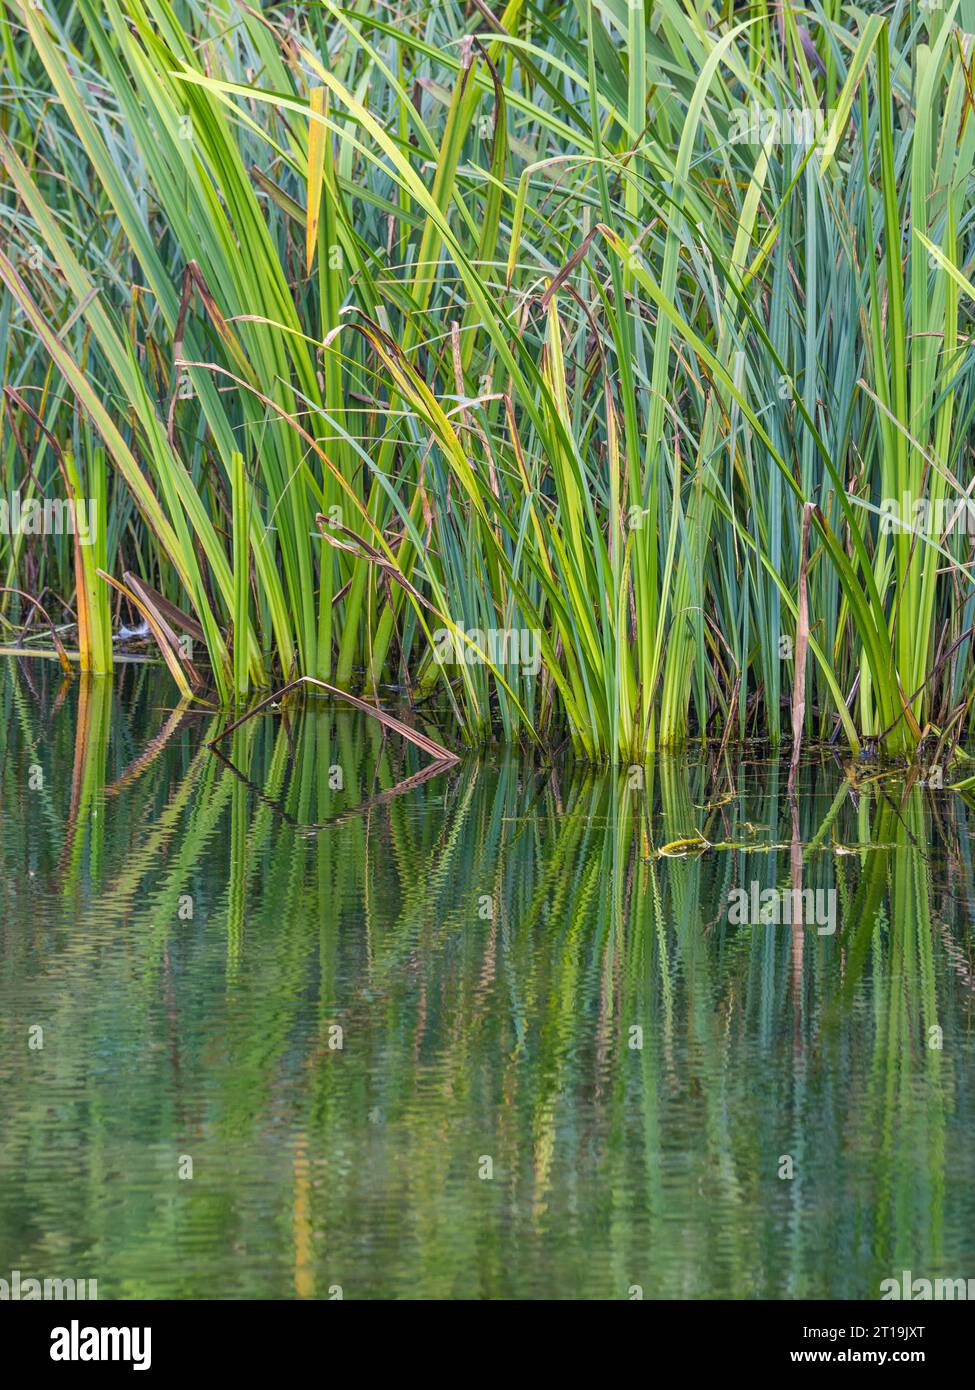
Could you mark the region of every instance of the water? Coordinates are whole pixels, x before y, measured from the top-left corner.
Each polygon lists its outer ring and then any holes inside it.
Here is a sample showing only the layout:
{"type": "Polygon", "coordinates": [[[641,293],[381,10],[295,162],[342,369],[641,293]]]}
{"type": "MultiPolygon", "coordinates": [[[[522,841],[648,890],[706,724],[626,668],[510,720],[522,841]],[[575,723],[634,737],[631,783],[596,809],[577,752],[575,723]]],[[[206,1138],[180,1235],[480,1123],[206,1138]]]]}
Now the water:
{"type": "Polygon", "coordinates": [[[791,807],[781,766],[759,756],[659,759],[645,777],[535,768],[517,757],[476,762],[396,790],[424,766],[424,756],[355,715],[326,706],[255,719],[226,741],[227,763],[204,748],[221,719],[172,713],[172,685],[156,670],[127,668],[113,684],[62,686],[53,663],[0,668],[2,920],[0,931],[0,1276],[97,1278],[99,1297],[634,1297],[878,1298],[884,1277],[975,1277],[975,1143],[971,812],[961,798],[860,767],[855,788],[840,757],[809,756],[791,807]],[[835,905],[835,926],[728,922],[729,892],[807,886],[835,905]],[[657,850],[698,832],[714,847],[670,858],[657,850]]]}

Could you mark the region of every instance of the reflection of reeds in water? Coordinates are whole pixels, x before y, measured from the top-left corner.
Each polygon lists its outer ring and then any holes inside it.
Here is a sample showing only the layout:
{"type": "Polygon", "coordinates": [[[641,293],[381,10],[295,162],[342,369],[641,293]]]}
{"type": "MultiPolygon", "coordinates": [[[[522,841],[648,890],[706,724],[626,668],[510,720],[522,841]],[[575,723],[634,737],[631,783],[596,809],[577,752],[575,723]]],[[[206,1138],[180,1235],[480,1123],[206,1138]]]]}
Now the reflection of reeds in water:
{"type": "Polygon", "coordinates": [[[0,1165],[21,1200],[38,1200],[54,1172],[71,1207],[70,1238],[99,1251],[108,1292],[254,1293],[463,1295],[552,1293],[625,1297],[632,1284],[654,1295],[876,1296],[880,1279],[903,1268],[950,1273],[970,1247],[972,1103],[966,1083],[972,992],[966,807],[889,779],[858,789],[835,767],[804,766],[791,804],[777,764],[731,768],[666,758],[636,777],[474,762],[416,786],[424,755],[332,707],[243,725],[223,762],[203,747],[210,722],[147,707],[152,691],[138,675],[121,700],[72,694],[48,723],[49,694],[3,682],[4,865],[34,864],[34,905],[15,894],[4,924],[3,1000],[20,999],[11,1021],[49,1019],[48,1086],[0,1059],[8,1122],[0,1138],[0,1165]],[[806,927],[730,926],[725,905],[733,885],[790,886],[837,889],[836,937],[806,927]],[[72,1156],[19,1164],[53,1086],[72,1137],[72,1156]],[[198,1177],[174,1192],[169,1154],[194,1153],[198,1177]],[[671,858],[658,847],[695,836],[717,847],[671,858]],[[44,794],[24,792],[25,759],[46,765],[44,794]],[[107,1170],[132,1197],[119,1207],[100,1199],[107,1170]],[[480,1157],[493,1159],[493,1180],[478,1179],[480,1157]],[[782,1155],[794,1162],[792,1181],[777,1177],[782,1155]],[[944,1029],[944,1051],[928,1046],[933,1026],[944,1029]],[[164,727],[169,741],[141,755],[164,727]]]}

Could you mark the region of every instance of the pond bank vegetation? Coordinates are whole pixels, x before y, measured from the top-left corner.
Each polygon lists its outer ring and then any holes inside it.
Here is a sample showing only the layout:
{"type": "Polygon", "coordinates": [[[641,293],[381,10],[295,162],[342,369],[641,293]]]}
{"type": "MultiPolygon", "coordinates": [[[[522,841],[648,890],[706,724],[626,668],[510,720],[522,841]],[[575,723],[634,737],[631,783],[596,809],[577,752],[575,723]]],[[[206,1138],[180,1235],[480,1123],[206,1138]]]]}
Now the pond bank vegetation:
{"type": "Polygon", "coordinates": [[[438,742],[569,746],[579,758],[634,762],[691,738],[828,743],[945,763],[972,731],[973,256],[973,0],[869,13],[853,5],[661,0],[407,4],[394,17],[367,0],[260,8],[230,0],[81,0],[68,4],[5,0],[0,11],[6,90],[0,126],[0,349],[4,386],[0,486],[10,518],[55,495],[86,506],[90,535],[8,526],[0,535],[0,609],[9,646],[44,643],[92,674],[114,668],[119,623],[144,622],[183,696],[241,708],[301,675],[372,702],[391,683],[407,709],[439,709],[438,742]]]}

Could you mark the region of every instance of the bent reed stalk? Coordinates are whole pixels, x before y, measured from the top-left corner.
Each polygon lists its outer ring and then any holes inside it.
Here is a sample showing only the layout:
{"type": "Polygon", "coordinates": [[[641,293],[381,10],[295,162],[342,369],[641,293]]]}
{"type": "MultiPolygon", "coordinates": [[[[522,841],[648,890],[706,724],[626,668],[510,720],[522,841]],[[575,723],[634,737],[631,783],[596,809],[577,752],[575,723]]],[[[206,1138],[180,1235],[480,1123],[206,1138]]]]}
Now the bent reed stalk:
{"type": "Polygon", "coordinates": [[[581,758],[633,761],[688,738],[781,740],[789,704],[794,735],[911,756],[929,737],[951,749],[971,733],[972,684],[973,218],[975,0],[868,13],[844,4],[511,1],[503,8],[412,0],[393,17],[363,0],[258,9],[235,0],[85,0],[44,6],[4,0],[0,28],[7,73],[0,133],[4,495],[55,492],[67,458],[72,496],[99,498],[103,530],[94,556],[67,537],[0,533],[0,600],[7,625],[31,621],[18,589],[77,623],[83,666],[111,668],[110,604],[156,596],[144,610],[184,696],[203,670],[220,705],[247,705],[258,692],[300,676],[372,698],[391,683],[471,747],[490,739],[572,747],[581,758]]]}

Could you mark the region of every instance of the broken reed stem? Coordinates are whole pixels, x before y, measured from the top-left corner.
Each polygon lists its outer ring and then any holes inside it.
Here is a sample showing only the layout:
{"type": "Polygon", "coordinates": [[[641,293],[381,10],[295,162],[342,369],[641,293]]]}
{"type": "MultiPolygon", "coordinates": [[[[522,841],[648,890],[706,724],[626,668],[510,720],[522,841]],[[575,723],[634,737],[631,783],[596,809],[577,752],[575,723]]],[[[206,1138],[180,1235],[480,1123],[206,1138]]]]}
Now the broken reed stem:
{"type": "Polygon", "coordinates": [[[263,709],[284,697],[288,692],[301,685],[312,685],[378,720],[384,727],[396,732],[426,753],[436,762],[452,765],[461,761],[457,755],[428,737],[419,733],[386,712],[363,701],[347,692],[311,676],[300,676],[260,701],[244,714],[217,734],[206,746],[211,748],[263,709]]]}

